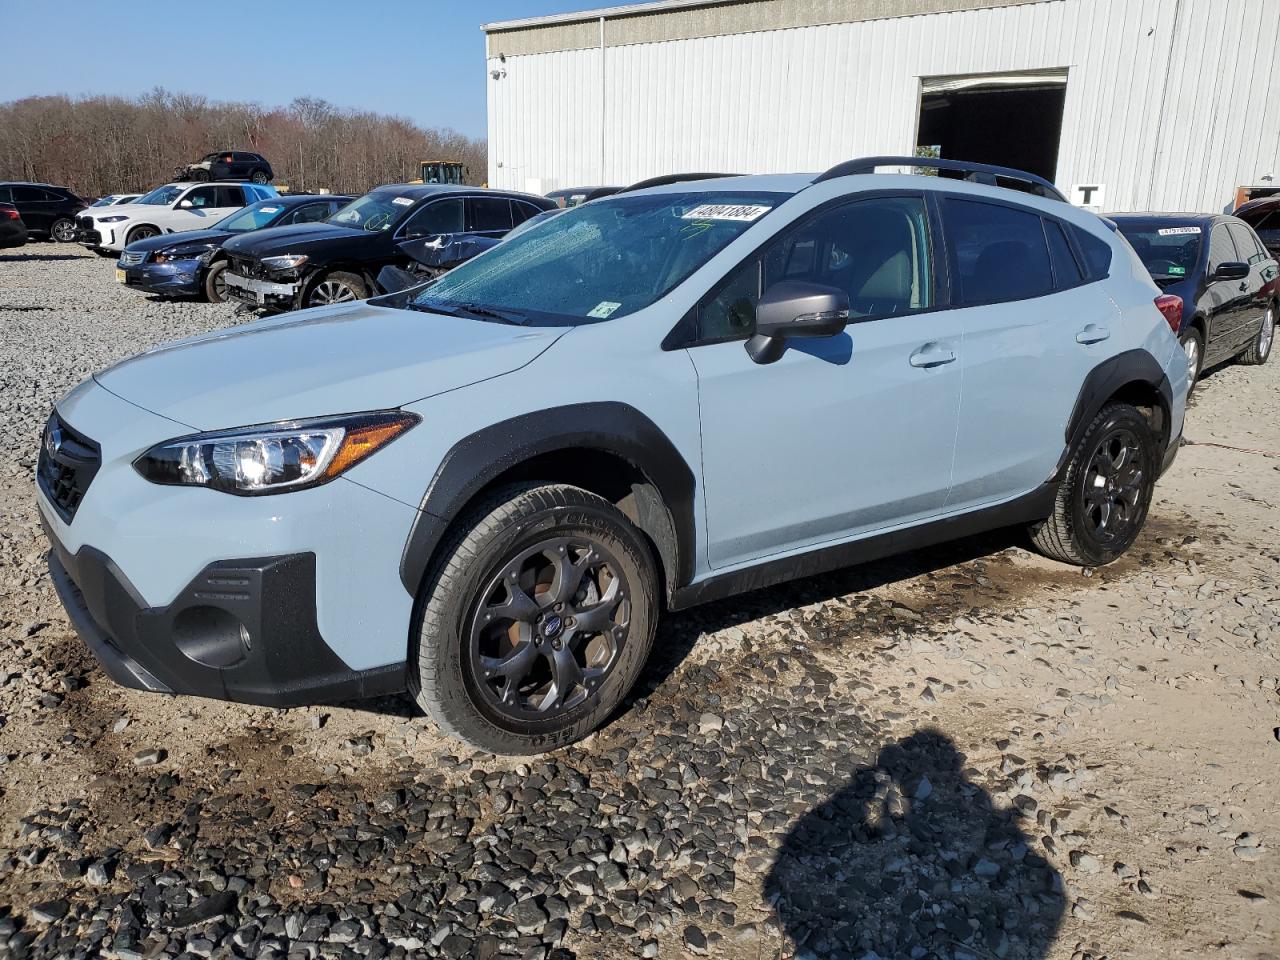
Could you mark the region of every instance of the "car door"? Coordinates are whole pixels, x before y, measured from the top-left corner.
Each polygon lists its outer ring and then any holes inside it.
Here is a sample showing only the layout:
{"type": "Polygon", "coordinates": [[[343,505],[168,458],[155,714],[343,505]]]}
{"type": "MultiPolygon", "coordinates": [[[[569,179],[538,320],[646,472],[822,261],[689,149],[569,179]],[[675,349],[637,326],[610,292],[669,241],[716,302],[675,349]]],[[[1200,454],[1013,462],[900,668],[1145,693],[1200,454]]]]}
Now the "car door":
{"type": "Polygon", "coordinates": [[[1227,228],[1233,241],[1239,260],[1249,265],[1250,273],[1245,281],[1247,302],[1242,305],[1241,321],[1235,346],[1237,350],[1244,349],[1253,339],[1258,332],[1268,305],[1272,278],[1267,276],[1269,256],[1248,226],[1241,222],[1228,221],[1227,228]]]}
{"type": "Polygon", "coordinates": [[[246,205],[245,189],[241,186],[232,184],[221,184],[216,187],[215,200],[216,207],[209,212],[210,216],[220,219],[240,209],[246,205]]]}
{"type": "Polygon", "coordinates": [[[951,195],[940,200],[953,305],[964,336],[964,394],[959,414],[954,479],[947,509],[965,511],[1008,501],[1039,488],[1051,475],[1064,451],[1064,431],[1088,373],[1111,354],[1107,340],[1119,312],[1101,284],[1085,282],[1095,272],[1069,238],[1071,231],[1060,222],[1019,204],[951,195]]]}
{"type": "Polygon", "coordinates": [[[396,240],[402,240],[423,237],[440,236],[445,238],[465,231],[466,223],[466,207],[464,199],[460,197],[445,197],[428,202],[414,212],[396,233],[396,240]]]}
{"type": "Polygon", "coordinates": [[[712,567],[725,567],[925,519],[941,512],[950,484],[960,390],[960,329],[954,313],[935,310],[930,227],[923,195],[903,193],[840,201],[802,219],[729,274],[699,305],[697,340],[686,350],[698,374],[708,552],[712,567]],[[753,362],[743,344],[754,328],[754,310],[761,293],[780,281],[810,282],[843,289],[850,297],[851,320],[844,333],[828,338],[792,341],[778,361],[764,365],[753,362]]]}
{"type": "Polygon", "coordinates": [[[505,197],[472,197],[467,199],[468,213],[468,223],[467,232],[477,235],[499,239],[512,229],[513,223],[510,200],[505,197]]]}
{"type": "Polygon", "coordinates": [[[55,207],[52,196],[38,187],[23,185],[12,186],[13,204],[18,210],[22,219],[29,229],[38,232],[48,232],[53,224],[55,207]]]}
{"type": "Polygon", "coordinates": [[[1205,348],[1205,366],[1218,362],[1235,354],[1248,321],[1250,297],[1248,279],[1215,279],[1218,269],[1225,263],[1241,261],[1225,222],[1218,222],[1211,229],[1207,267],[1205,301],[1208,305],[1209,321],[1208,341],[1205,348]]]}

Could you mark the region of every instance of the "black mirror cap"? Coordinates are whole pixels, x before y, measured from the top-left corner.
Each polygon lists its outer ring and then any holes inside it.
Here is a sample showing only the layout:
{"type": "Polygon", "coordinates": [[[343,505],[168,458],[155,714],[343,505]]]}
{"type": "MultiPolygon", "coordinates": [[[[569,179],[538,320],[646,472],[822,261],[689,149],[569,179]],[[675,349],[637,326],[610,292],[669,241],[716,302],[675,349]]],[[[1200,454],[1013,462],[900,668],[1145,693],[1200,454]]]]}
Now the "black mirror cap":
{"type": "Polygon", "coordinates": [[[1246,262],[1228,261],[1220,264],[1214,272],[1213,279],[1219,281],[1228,281],[1245,279],[1249,276],[1250,268],[1246,262]]]}
{"type": "Polygon", "coordinates": [[[805,282],[783,281],[771,286],[760,299],[756,307],[755,333],[746,343],[747,352],[754,362],[764,364],[776,362],[784,353],[787,339],[831,337],[843,332],[849,320],[849,298],[846,292],[838,288],[805,282]]]}

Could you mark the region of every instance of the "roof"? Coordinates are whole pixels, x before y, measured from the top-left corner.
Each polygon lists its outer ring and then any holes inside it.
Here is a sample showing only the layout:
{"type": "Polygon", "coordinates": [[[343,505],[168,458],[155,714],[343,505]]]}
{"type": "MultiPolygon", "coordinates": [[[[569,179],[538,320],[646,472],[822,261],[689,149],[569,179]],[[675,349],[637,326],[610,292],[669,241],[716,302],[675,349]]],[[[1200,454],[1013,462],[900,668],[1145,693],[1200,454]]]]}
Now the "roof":
{"type": "Polygon", "coordinates": [[[305,202],[310,202],[318,200],[342,200],[349,201],[355,198],[351,195],[337,194],[290,193],[277,196],[263,197],[259,202],[279,203],[286,206],[295,205],[305,202]]]}
{"type": "Polygon", "coordinates": [[[484,23],[489,57],[508,56],[594,48],[687,39],[976,10],[1043,2],[1050,0],[657,0],[578,12],[484,23]]]}
{"type": "Polygon", "coordinates": [[[480,194],[492,194],[496,196],[528,198],[544,200],[542,196],[514,190],[492,189],[486,187],[444,184],[381,184],[368,192],[395,192],[398,196],[410,197],[416,200],[439,194],[455,193],[480,194]]]}
{"type": "Polygon", "coordinates": [[[1231,215],[1199,212],[1195,213],[1159,212],[1128,212],[1102,214],[1106,218],[1117,221],[1126,220],[1163,220],[1185,222],[1205,223],[1225,219],[1231,219],[1231,215]]]}
{"type": "Polygon", "coordinates": [[[767,174],[721,177],[674,182],[640,189],[639,193],[694,193],[731,192],[759,192],[795,194],[811,185],[817,175],[811,174],[767,174]]]}

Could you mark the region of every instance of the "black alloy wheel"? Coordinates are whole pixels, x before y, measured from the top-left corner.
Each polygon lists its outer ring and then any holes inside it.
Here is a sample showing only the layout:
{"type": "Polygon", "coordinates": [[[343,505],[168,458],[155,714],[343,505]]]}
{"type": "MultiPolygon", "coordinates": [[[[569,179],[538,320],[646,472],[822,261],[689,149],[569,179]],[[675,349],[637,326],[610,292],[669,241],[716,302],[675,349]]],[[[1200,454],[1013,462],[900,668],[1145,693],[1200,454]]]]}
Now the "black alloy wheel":
{"type": "Polygon", "coordinates": [[[1125,426],[1116,426],[1098,441],[1084,473],[1081,492],[1087,528],[1097,545],[1107,550],[1127,547],[1135,537],[1146,509],[1145,497],[1147,470],[1142,449],[1135,431],[1125,426]]]}
{"type": "Polygon", "coordinates": [[[626,643],[630,619],[630,588],[621,565],[607,547],[584,536],[556,536],[543,539],[506,560],[489,580],[471,617],[468,667],[477,688],[490,708],[512,721],[552,720],[579,707],[612,672],[626,643]]]}

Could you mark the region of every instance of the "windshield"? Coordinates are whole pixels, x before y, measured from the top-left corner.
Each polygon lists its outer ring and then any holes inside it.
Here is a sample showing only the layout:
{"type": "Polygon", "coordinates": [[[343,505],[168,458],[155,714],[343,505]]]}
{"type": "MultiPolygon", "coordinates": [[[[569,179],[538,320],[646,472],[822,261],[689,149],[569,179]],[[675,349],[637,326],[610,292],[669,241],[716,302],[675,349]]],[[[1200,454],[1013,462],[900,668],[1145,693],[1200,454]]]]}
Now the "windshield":
{"type": "Polygon", "coordinates": [[[222,219],[210,228],[238,233],[251,231],[263,228],[271,224],[281,213],[283,206],[279,201],[263,200],[251,204],[222,219]]]}
{"type": "Polygon", "coordinates": [[[420,309],[447,312],[457,310],[521,323],[572,324],[599,321],[631,314],[660,299],[777,205],[787,195],[761,192],[718,193],[702,192],[625,195],[580,206],[550,218],[436,280],[416,297],[412,304],[420,309]]]}
{"type": "Polygon", "coordinates": [[[156,205],[168,205],[175,201],[183,192],[183,188],[172,185],[166,185],[154,190],[135,201],[139,204],[156,205]]]}
{"type": "Polygon", "coordinates": [[[415,198],[399,195],[393,191],[376,191],[358,198],[342,208],[329,218],[327,222],[353,228],[376,232],[385,230],[395,225],[398,221],[416,202],[415,198]]]}
{"type": "Polygon", "coordinates": [[[111,195],[100,199],[91,204],[92,207],[99,207],[111,205],[117,202],[118,197],[115,195],[111,195]]]}
{"type": "Polygon", "coordinates": [[[1119,229],[1133,247],[1154,279],[1158,281],[1176,281],[1194,273],[1199,258],[1204,231],[1198,224],[1180,223],[1167,220],[1152,220],[1140,221],[1118,220],[1119,229]]]}

